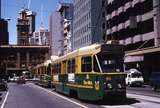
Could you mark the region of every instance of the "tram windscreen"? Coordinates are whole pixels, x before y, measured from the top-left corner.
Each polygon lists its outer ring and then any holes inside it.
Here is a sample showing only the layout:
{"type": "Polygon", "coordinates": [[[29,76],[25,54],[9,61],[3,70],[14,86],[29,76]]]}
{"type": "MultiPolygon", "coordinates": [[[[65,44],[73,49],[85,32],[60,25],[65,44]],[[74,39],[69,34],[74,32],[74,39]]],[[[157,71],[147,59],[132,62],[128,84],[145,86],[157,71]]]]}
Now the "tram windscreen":
{"type": "Polygon", "coordinates": [[[96,72],[100,72],[100,68],[99,70],[100,67],[103,73],[116,72],[122,72],[123,70],[123,58],[121,57],[124,57],[120,54],[103,54],[99,53],[98,55],[97,53],[97,60],[95,56],[94,57],[94,71],[96,72]],[[99,61],[99,65],[98,67],[98,63],[99,61]]]}

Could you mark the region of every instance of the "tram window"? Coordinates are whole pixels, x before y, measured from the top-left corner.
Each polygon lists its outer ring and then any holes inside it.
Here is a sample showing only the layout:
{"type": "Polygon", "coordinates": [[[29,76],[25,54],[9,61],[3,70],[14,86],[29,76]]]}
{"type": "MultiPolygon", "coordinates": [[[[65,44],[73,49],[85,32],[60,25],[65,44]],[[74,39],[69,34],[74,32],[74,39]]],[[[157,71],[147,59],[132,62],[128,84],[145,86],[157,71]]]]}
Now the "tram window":
{"type": "Polygon", "coordinates": [[[61,63],[58,63],[57,66],[57,72],[60,73],[61,73],[61,63]]]}
{"type": "Polygon", "coordinates": [[[52,73],[58,73],[58,64],[54,64],[52,67],[52,73]]]}
{"type": "Polygon", "coordinates": [[[92,70],[92,61],[91,56],[87,56],[89,57],[82,57],[81,62],[82,66],[81,64],[81,68],[82,72],[91,72],[92,70]]]}
{"type": "MultiPolygon", "coordinates": [[[[121,60],[119,56],[120,55],[112,54],[113,55],[109,54],[99,54],[97,55],[102,71],[105,72],[113,72],[122,71],[123,66],[122,65],[121,60]]],[[[96,59],[94,55],[94,71],[96,72],[100,72],[100,70],[98,66],[97,60],[96,59]]]]}
{"type": "Polygon", "coordinates": [[[72,62],[72,73],[75,73],[75,59],[73,59],[72,62]]]}
{"type": "Polygon", "coordinates": [[[67,70],[69,74],[70,72],[71,74],[71,60],[68,60],[67,70]]]}
{"type": "Polygon", "coordinates": [[[72,60],[68,60],[68,73],[74,73],[75,71],[75,59],[70,59],[72,60]]]}

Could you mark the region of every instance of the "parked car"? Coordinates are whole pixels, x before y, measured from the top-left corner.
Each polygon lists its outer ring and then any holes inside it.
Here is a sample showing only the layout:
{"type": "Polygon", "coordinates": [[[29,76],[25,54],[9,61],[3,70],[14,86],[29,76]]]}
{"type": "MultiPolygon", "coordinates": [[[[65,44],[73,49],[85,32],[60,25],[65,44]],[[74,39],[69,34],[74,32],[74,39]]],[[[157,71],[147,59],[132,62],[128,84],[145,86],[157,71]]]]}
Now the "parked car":
{"type": "Polygon", "coordinates": [[[126,79],[126,85],[131,86],[142,86],[144,82],[144,80],[141,72],[136,69],[128,69],[130,70],[126,71],[127,76],[126,79]]]}
{"type": "Polygon", "coordinates": [[[20,78],[17,76],[15,76],[11,78],[9,76],[9,82],[18,82],[16,81],[20,78]]]}
{"type": "Polygon", "coordinates": [[[150,79],[150,85],[151,85],[153,90],[156,91],[158,90],[156,89],[160,89],[160,72],[152,72],[150,79]]]}
{"type": "Polygon", "coordinates": [[[17,79],[17,84],[25,84],[26,82],[25,78],[22,76],[17,79]]]}
{"type": "Polygon", "coordinates": [[[0,91],[7,91],[8,89],[7,83],[4,79],[0,79],[0,91]]]}

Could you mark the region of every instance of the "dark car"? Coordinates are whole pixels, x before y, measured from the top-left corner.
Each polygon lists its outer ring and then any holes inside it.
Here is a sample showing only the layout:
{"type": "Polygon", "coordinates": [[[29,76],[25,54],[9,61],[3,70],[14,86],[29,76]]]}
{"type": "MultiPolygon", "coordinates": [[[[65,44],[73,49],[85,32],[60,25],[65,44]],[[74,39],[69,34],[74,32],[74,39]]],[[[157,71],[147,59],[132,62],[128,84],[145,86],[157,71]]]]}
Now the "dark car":
{"type": "Polygon", "coordinates": [[[25,84],[26,82],[25,78],[21,76],[21,78],[20,76],[17,80],[17,84],[25,84]]]}
{"type": "Polygon", "coordinates": [[[7,91],[8,89],[7,82],[2,79],[0,79],[0,91],[7,91]]]}
{"type": "Polygon", "coordinates": [[[154,91],[157,91],[157,89],[160,89],[160,72],[153,72],[151,75],[150,81],[150,85],[151,85],[154,91]]]}

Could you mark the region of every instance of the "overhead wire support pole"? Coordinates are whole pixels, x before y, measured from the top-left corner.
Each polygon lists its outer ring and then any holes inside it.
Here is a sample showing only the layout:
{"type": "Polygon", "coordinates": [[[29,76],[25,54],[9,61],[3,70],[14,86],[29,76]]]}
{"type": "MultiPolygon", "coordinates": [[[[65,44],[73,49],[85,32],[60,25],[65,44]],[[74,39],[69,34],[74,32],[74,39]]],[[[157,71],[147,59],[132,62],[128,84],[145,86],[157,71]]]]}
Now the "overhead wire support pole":
{"type": "Polygon", "coordinates": [[[95,55],[96,60],[101,73],[103,73],[102,69],[100,65],[100,63],[98,59],[97,55],[95,55]]]}

